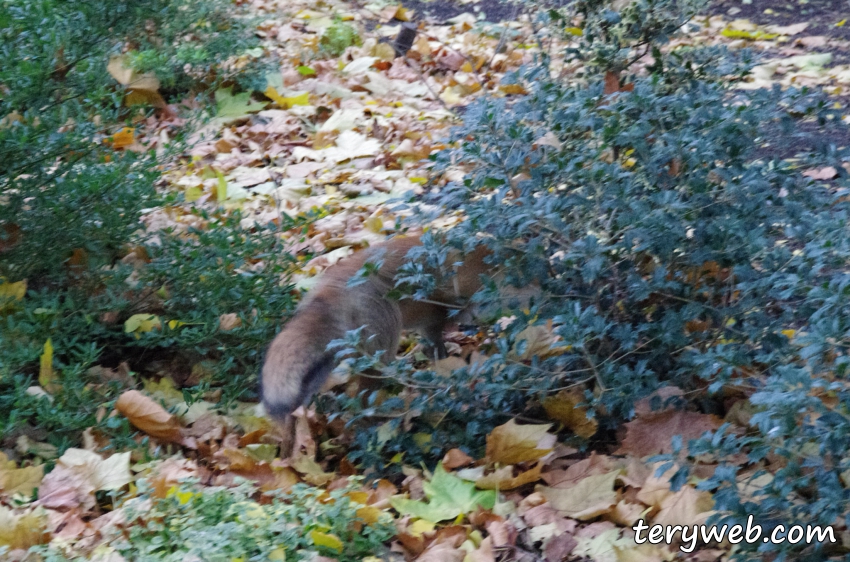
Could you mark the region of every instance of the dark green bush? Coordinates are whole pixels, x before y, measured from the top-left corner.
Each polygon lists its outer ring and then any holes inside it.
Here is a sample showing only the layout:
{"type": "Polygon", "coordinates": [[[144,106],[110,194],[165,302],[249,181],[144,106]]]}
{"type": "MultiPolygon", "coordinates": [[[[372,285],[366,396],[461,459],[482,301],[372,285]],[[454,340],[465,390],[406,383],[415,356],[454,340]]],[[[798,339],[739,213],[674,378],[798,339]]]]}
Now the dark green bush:
{"type": "MultiPolygon", "coordinates": [[[[588,74],[586,85],[549,80],[545,62],[523,69],[515,78],[534,91],[520,100],[485,99],[470,106],[451,140],[463,143],[437,157],[435,171],[464,164],[470,171],[463,182],[446,184],[432,194],[433,202],[465,211],[465,221],[451,232],[455,246],[468,246],[483,238],[516,284],[541,283],[545,294],[528,312],[494,335],[489,363],[473,372],[461,369],[450,380],[431,372],[399,370],[396,375],[406,392],[371,409],[349,404],[362,416],[402,410],[421,412],[419,416],[390,420],[380,432],[358,434],[359,458],[380,464],[385,453],[406,452],[405,458],[436,458],[449,446],[481,447],[483,435],[509,415],[538,413],[539,399],[555,388],[583,382],[596,388],[586,398],[597,407],[603,432],[634,416],[634,402],[666,384],[680,386],[703,412],[724,414],[723,391],[731,387],[747,393],[757,412],[745,432],[726,429],[704,441],[693,441],[689,454],[714,453],[721,466],[701,487],[714,492],[719,521],[741,523],[751,513],[760,524],[831,524],[850,513],[850,497],[846,489],[849,394],[846,389],[848,321],[850,314],[847,173],[841,165],[849,153],[827,139],[848,138],[841,116],[827,97],[809,90],[740,91],[729,87],[746,67],[716,51],[685,49],[666,54],[655,48],[655,62],[646,76],[630,76],[634,91],[605,96],[601,72],[588,74]],[[564,349],[550,357],[516,360],[517,338],[526,326],[551,321],[564,349]],[[741,499],[735,482],[742,469],[730,454],[746,452],[750,469],[781,466],[755,499],[741,499]],[[803,171],[832,165],[839,175],[831,181],[812,181],[803,171]],[[428,447],[417,447],[416,431],[435,434],[428,447]],[[555,135],[561,148],[534,144],[545,135],[555,135]],[[791,146],[796,160],[785,160],[791,146]]],[[[577,53],[605,72],[623,68],[623,35],[587,34],[588,48],[577,53]]],[[[771,550],[784,559],[823,560],[827,556],[820,545],[739,545],[736,559],[754,559],[771,550]]],[[[625,35],[638,43],[662,41],[670,28],[648,17],[625,35]]],[[[606,27],[593,17],[624,23],[625,15],[603,11],[587,18],[588,28],[606,27]]],[[[654,5],[654,14],[677,3],[660,1],[633,3],[638,11],[654,5]]],[[[482,302],[497,296],[485,291],[482,302]]]]}
{"type": "MultiPolygon", "coordinates": [[[[284,255],[269,255],[277,235],[264,226],[240,230],[238,217],[213,222],[221,231],[178,237],[163,236],[163,246],[148,248],[151,265],[143,279],[128,283],[132,268],[118,261],[140,243],[142,210],[173,202],[154,188],[163,163],[171,161],[185,146],[183,135],[190,127],[165,129],[172,142],[148,151],[121,150],[114,142],[116,133],[130,126],[139,137],[167,116],[152,106],[125,107],[125,90],[106,70],[111,57],[124,52],[136,72],[154,72],[162,83],[159,92],[169,104],[199,96],[203,102],[222,82],[256,82],[260,65],[251,21],[228,0],[151,0],[133,1],[0,0],[0,149],[0,284],[26,280],[30,290],[20,302],[0,302],[0,433],[7,442],[35,428],[60,450],[78,441],[80,431],[95,424],[112,435],[116,447],[129,428],[98,415],[128,382],[109,382],[89,367],[99,364],[114,368],[123,360],[146,375],[155,370],[147,346],[157,347],[158,367],[210,360],[212,373],[203,379],[200,392],[236,374],[224,397],[234,399],[246,390],[241,378],[254,373],[260,350],[290,305],[284,255]],[[124,331],[123,320],[136,313],[152,313],[187,323],[182,326],[136,337],[124,331]],[[55,348],[53,402],[25,391],[38,383],[39,358],[49,337],[55,348]],[[243,315],[243,327],[230,333],[218,330],[218,317],[225,312],[243,315]],[[265,261],[265,269],[230,276],[247,262],[265,261]],[[217,284],[201,287],[203,278],[217,284]]],[[[181,106],[181,119],[197,117],[181,106]]]]}

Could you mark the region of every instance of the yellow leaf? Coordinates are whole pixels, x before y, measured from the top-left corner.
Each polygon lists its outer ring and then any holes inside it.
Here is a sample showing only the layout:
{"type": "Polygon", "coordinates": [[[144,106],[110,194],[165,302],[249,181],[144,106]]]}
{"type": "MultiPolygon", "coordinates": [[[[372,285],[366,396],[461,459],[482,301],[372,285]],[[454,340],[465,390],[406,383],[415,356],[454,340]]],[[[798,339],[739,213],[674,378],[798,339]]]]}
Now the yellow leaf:
{"type": "Polygon", "coordinates": [[[27,280],[23,280],[13,283],[4,282],[0,283],[0,310],[2,310],[6,303],[6,301],[21,301],[25,295],[27,287],[27,280]]]}
{"type": "Polygon", "coordinates": [[[583,31],[581,28],[577,27],[569,27],[564,30],[568,33],[575,36],[581,36],[583,35],[583,31]]]}
{"type": "Polygon", "coordinates": [[[149,314],[135,314],[126,320],[124,324],[124,329],[125,333],[145,333],[162,327],[161,321],[158,316],[149,314]]]}
{"type": "Polygon", "coordinates": [[[217,169],[213,169],[218,181],[216,187],[217,201],[220,205],[225,202],[227,198],[227,182],[222,172],[217,169]]]}
{"type": "Polygon", "coordinates": [[[51,338],[48,338],[43,347],[43,352],[40,357],[39,383],[43,388],[48,389],[52,386],[55,381],[55,378],[53,368],[53,351],[54,351],[51,338]]]}
{"type": "Polygon", "coordinates": [[[277,548],[273,550],[268,554],[268,560],[272,562],[285,562],[286,558],[286,552],[284,548],[277,548]]]}
{"type": "Polygon", "coordinates": [[[486,458],[488,462],[510,465],[539,459],[551,452],[556,440],[555,436],[548,433],[552,424],[519,425],[512,419],[505,424],[495,428],[487,438],[486,451],[486,458]]]}
{"type": "Polygon", "coordinates": [[[174,330],[177,328],[186,324],[185,322],[177,320],[169,320],[168,325],[169,329],[174,330]]]}
{"type": "Polygon", "coordinates": [[[781,331],[781,333],[790,339],[794,339],[793,338],[796,332],[796,330],[790,329],[786,329],[781,331]]]}
{"type": "Polygon", "coordinates": [[[184,195],[186,202],[193,202],[199,199],[203,195],[203,191],[198,186],[188,188],[185,192],[184,195]]]}
{"type": "Polygon", "coordinates": [[[322,546],[342,553],[343,548],[343,544],[339,538],[335,535],[314,530],[310,532],[310,536],[313,542],[316,546],[322,546]]]}
{"type": "Polygon", "coordinates": [[[309,92],[303,92],[290,96],[282,96],[274,86],[268,86],[264,93],[269,98],[283,108],[288,109],[296,105],[309,105],[309,92]]]}
{"type": "Polygon", "coordinates": [[[418,519],[409,526],[407,530],[409,534],[415,537],[418,537],[435,529],[435,523],[422,519],[418,519]]]}
{"type": "Polygon", "coordinates": [[[184,505],[188,503],[194,495],[193,492],[189,491],[179,492],[175,493],[178,500],[181,505],[184,505]]]}
{"type": "Polygon", "coordinates": [[[356,515],[367,524],[373,524],[378,522],[381,514],[381,510],[375,507],[371,506],[366,506],[356,510],[356,515]]]}
{"type": "Polygon", "coordinates": [[[847,20],[848,19],[843,19],[841,20],[834,25],[837,27],[842,27],[846,24],[847,20]]]}
{"type": "Polygon", "coordinates": [[[19,493],[27,496],[31,496],[34,490],[39,487],[44,476],[44,465],[32,466],[16,468],[14,461],[8,461],[7,456],[0,451],[0,490],[9,495],[19,493]]]}

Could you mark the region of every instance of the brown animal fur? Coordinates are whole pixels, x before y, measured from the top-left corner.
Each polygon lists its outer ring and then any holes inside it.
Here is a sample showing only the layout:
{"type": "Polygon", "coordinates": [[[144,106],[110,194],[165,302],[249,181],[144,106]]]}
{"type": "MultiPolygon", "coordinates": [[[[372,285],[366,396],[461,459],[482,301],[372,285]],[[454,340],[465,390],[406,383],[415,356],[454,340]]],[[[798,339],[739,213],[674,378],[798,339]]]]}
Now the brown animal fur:
{"type": "Polygon", "coordinates": [[[364,326],[364,338],[375,337],[366,344],[369,353],[383,352],[386,361],[394,359],[402,329],[415,330],[433,342],[438,359],[447,356],[441,334],[452,309],[463,305],[481,286],[480,275],[490,270],[484,259],[489,252],[481,245],[472,253],[464,257],[454,276],[442,283],[426,302],[408,298],[399,300],[388,298],[387,294],[395,285],[395,275],[410,249],[421,244],[419,236],[395,237],[387,242],[357,253],[327,269],[320,281],[268,348],[261,374],[261,395],[266,411],[283,429],[283,453],[288,455],[294,439],[294,420],[291,413],[300,406],[307,403],[328,378],[336,363],[333,352],[326,351],[327,345],[333,340],[343,338],[346,332],[364,326]],[[368,262],[377,263],[381,261],[380,269],[360,283],[350,287],[346,283],[368,262]]]}

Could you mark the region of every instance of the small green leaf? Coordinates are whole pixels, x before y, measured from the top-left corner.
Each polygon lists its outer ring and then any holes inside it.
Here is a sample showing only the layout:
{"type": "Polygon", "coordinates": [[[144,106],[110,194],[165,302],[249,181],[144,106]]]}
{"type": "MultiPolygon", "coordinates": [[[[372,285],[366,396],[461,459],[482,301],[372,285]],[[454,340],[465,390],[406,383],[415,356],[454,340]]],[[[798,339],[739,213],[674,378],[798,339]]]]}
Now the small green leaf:
{"type": "Polygon", "coordinates": [[[316,71],[310,67],[302,65],[296,68],[297,72],[303,76],[311,76],[316,75],[316,71]]]}

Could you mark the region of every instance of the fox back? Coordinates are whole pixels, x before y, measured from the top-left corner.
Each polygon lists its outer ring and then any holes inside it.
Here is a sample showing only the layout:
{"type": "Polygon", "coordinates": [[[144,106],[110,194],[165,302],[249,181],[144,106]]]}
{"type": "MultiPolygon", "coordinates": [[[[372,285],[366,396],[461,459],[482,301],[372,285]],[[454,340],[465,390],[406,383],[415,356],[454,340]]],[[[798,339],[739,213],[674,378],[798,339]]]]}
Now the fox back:
{"type": "Polygon", "coordinates": [[[385,361],[394,359],[402,329],[417,330],[434,344],[438,357],[446,355],[441,333],[451,310],[461,305],[481,287],[480,275],[487,272],[488,267],[484,262],[487,252],[483,245],[467,256],[455,270],[455,277],[439,285],[428,301],[396,300],[387,296],[395,285],[395,276],[410,249],[421,244],[419,236],[395,238],[357,253],[328,268],[317,285],[268,348],[260,379],[262,401],[269,415],[284,426],[284,433],[293,432],[291,413],[309,400],[322,386],[336,365],[334,352],[326,350],[330,342],[344,337],[347,331],[363,327],[367,353],[382,351],[385,361]],[[380,266],[366,278],[349,283],[368,262],[380,266]]]}

